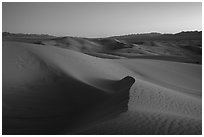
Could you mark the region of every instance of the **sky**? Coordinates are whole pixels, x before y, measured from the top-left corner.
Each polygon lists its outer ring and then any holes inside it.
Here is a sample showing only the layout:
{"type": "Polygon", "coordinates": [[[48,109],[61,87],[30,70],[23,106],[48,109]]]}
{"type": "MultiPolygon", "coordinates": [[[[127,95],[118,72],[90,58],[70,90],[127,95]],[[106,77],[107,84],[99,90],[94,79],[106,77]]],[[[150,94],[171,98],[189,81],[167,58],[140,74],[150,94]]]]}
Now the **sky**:
{"type": "Polygon", "coordinates": [[[202,2],[192,3],[181,3],[177,2],[171,3],[160,3],[156,2],[152,3],[148,2],[144,3],[135,2],[129,3],[131,2],[125,3],[120,2],[114,3],[104,3],[106,2],[98,3],[74,3],[68,2],[60,3],[42,3],[38,2],[34,3],[10,2],[3,2],[2,7],[2,31],[10,32],[15,33],[25,33],[44,34],[48,34],[58,36],[67,36],[90,37],[102,37],[118,35],[141,33],[157,32],[162,33],[176,33],[181,31],[202,30],[202,2]]]}

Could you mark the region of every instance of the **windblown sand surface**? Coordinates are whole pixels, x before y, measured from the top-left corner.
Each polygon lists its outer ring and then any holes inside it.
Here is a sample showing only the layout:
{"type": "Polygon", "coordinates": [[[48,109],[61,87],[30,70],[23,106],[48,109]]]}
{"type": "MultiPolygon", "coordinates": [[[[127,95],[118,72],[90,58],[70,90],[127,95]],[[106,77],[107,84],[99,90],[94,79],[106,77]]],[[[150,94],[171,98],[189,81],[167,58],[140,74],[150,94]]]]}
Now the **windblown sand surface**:
{"type": "MultiPolygon", "coordinates": [[[[82,53],[67,49],[51,46],[47,43],[44,45],[31,44],[18,42],[3,42],[3,94],[3,134],[202,134],[202,66],[200,65],[169,61],[138,58],[137,59],[104,59],[87,55],[82,53]]],[[[109,56],[117,58],[116,56],[109,56]]]]}

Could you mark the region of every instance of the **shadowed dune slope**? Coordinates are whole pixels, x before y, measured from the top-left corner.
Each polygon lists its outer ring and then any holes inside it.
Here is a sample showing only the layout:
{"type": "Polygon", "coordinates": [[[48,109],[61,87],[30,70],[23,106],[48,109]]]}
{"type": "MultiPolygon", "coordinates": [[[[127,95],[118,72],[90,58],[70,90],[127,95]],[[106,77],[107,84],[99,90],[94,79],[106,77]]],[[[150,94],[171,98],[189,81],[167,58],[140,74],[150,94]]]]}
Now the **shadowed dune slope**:
{"type": "Polygon", "coordinates": [[[123,75],[117,75],[120,71],[110,75],[113,70],[108,70],[117,67],[105,62],[97,63],[101,59],[96,59],[76,52],[53,47],[34,45],[19,43],[8,43],[3,43],[3,124],[3,134],[61,134],[65,132],[72,132],[90,123],[103,119],[108,119],[113,116],[121,113],[127,111],[128,107],[129,93],[129,89],[135,81],[135,79],[129,76],[123,78],[123,75]],[[106,69],[102,70],[101,66],[106,66],[106,69]]]}
{"type": "Polygon", "coordinates": [[[202,89],[201,80],[202,66],[176,62],[146,59],[103,59],[66,49],[51,46],[32,44],[17,42],[3,42],[3,103],[3,134],[202,134],[202,89]]]}

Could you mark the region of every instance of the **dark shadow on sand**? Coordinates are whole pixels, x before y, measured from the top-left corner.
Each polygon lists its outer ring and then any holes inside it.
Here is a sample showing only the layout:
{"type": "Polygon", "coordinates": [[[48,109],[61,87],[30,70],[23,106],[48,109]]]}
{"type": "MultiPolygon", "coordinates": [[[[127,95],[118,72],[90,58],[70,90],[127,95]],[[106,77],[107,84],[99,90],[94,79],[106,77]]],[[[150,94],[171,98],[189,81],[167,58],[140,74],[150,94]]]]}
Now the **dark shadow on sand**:
{"type": "Polygon", "coordinates": [[[73,78],[64,75],[56,76],[56,75],[49,78],[49,80],[40,80],[33,83],[16,88],[8,89],[3,88],[3,106],[5,102],[11,107],[3,107],[2,124],[3,135],[21,134],[26,135],[42,135],[65,134],[77,134],[78,129],[83,129],[83,127],[89,124],[105,119],[116,116],[121,113],[127,111],[128,107],[129,94],[129,90],[132,85],[135,81],[135,79],[129,76],[126,77],[119,81],[99,80],[98,81],[108,85],[107,86],[113,91],[111,94],[99,89],[81,82],[73,78]],[[4,94],[9,91],[16,94],[4,94]]]}

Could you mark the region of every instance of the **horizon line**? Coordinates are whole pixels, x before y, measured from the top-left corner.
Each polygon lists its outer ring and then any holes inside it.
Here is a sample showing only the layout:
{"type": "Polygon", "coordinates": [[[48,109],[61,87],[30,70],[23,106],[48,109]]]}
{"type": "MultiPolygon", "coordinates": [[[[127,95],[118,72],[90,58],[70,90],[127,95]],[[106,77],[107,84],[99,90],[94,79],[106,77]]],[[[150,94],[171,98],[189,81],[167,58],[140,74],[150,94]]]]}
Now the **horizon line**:
{"type": "Polygon", "coordinates": [[[65,35],[57,35],[45,33],[30,33],[22,32],[24,33],[20,32],[16,32],[2,31],[2,33],[18,34],[33,35],[47,35],[57,37],[67,37],[65,36],[70,37],[76,37],[91,38],[104,38],[111,37],[122,36],[135,35],[150,34],[155,33],[163,35],[166,34],[177,34],[183,32],[202,32],[202,30],[180,30],[182,31],[178,31],[173,33],[165,33],[154,31],[149,32],[135,33],[124,34],[118,35],[119,34],[115,35],[112,35],[100,37],[89,37],[81,36],[65,35]]]}

